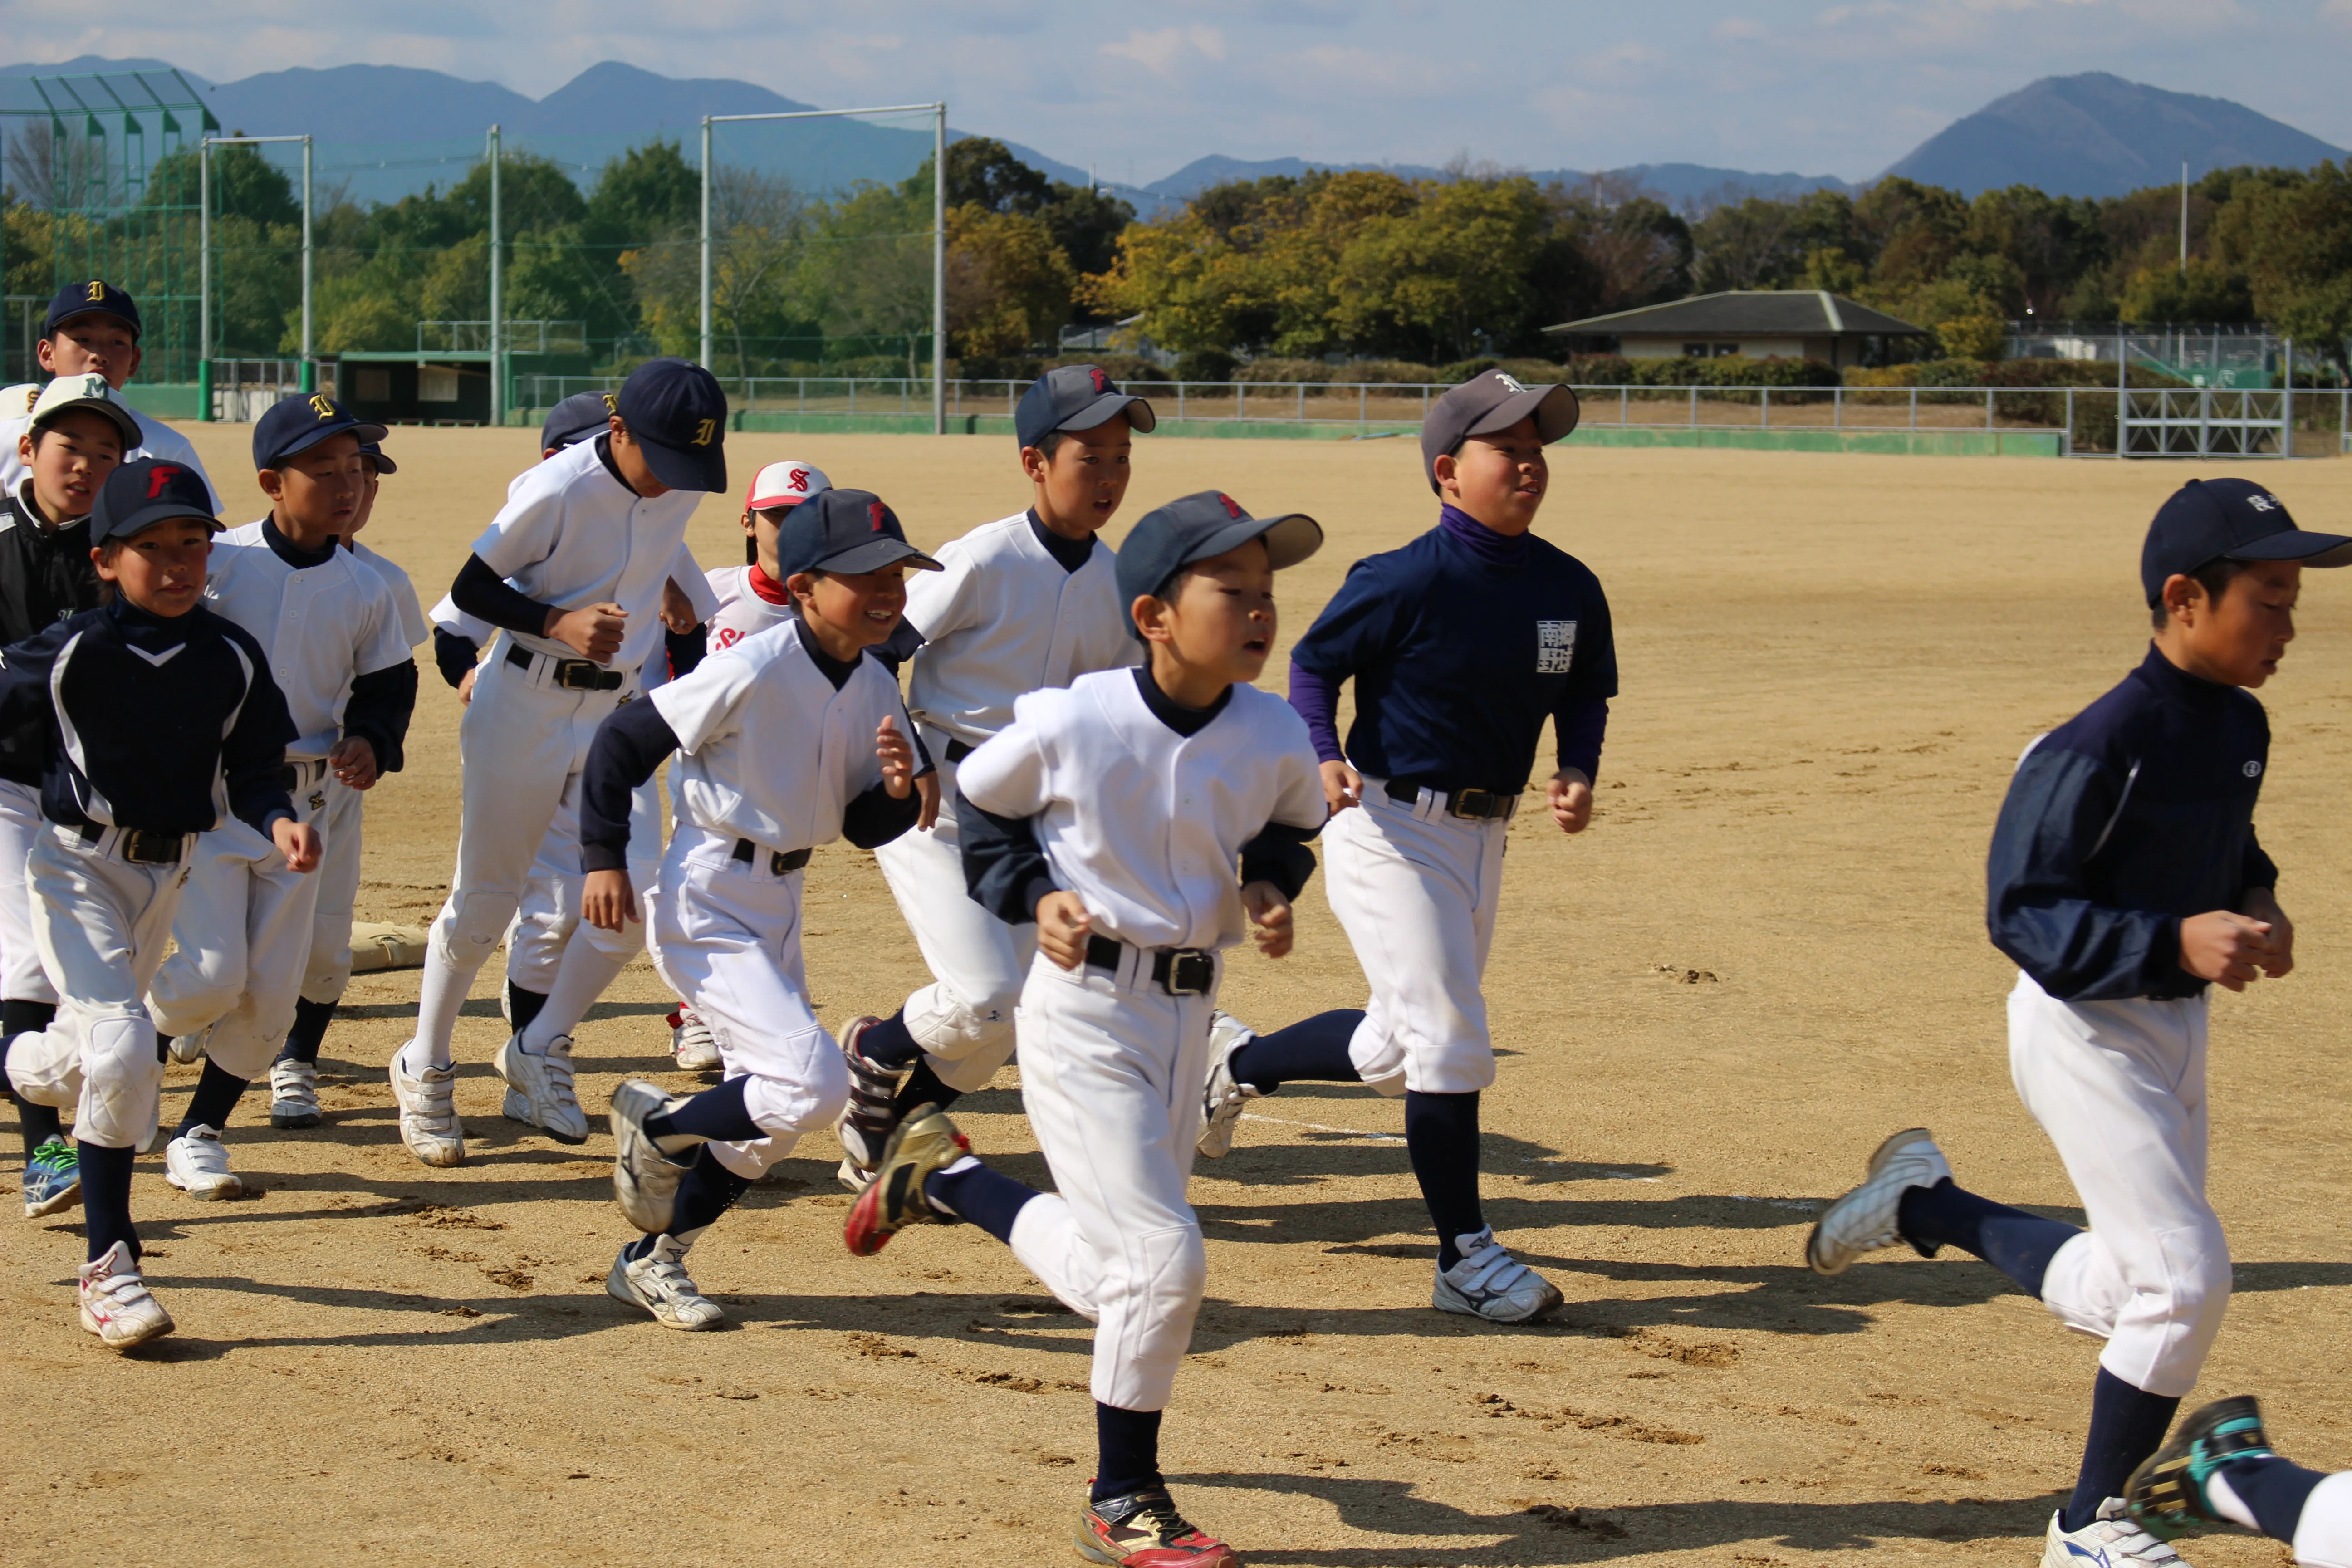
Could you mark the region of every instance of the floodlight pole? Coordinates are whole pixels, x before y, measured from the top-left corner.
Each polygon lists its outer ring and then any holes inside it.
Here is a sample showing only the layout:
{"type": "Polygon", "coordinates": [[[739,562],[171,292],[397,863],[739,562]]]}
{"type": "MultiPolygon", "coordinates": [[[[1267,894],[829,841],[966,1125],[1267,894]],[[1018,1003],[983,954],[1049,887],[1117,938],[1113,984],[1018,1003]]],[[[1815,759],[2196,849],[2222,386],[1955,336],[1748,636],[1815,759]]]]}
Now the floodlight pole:
{"type": "Polygon", "coordinates": [[[501,191],[502,141],[500,125],[493,124],[487,134],[489,163],[488,345],[490,355],[489,423],[494,426],[504,425],[504,361],[502,350],[502,217],[501,191]]]}
{"type": "Polygon", "coordinates": [[[299,384],[303,391],[311,392],[317,389],[316,371],[312,357],[314,345],[313,326],[314,229],[313,199],[313,144],[311,135],[302,135],[303,199],[302,203],[303,234],[301,258],[301,323],[300,350],[302,357],[299,384]]]}
{"type": "Polygon", "coordinates": [[[712,243],[711,226],[712,180],[712,116],[705,115],[701,126],[701,163],[699,250],[699,363],[708,370],[713,356],[712,243]]]}
{"type": "MultiPolygon", "coordinates": [[[[305,391],[314,389],[314,370],[311,363],[313,311],[312,137],[307,133],[267,136],[205,136],[200,144],[200,386],[210,379],[207,369],[212,343],[212,286],[209,177],[209,153],[214,146],[300,143],[303,150],[303,223],[301,283],[301,365],[299,381],[305,391]]],[[[210,396],[200,394],[200,418],[210,419],[210,396]]]]}
{"type": "Polygon", "coordinates": [[[2179,216],[2179,268],[2181,275],[2185,277],[2189,248],[2189,164],[2185,160],[2181,166],[2179,216]]]}

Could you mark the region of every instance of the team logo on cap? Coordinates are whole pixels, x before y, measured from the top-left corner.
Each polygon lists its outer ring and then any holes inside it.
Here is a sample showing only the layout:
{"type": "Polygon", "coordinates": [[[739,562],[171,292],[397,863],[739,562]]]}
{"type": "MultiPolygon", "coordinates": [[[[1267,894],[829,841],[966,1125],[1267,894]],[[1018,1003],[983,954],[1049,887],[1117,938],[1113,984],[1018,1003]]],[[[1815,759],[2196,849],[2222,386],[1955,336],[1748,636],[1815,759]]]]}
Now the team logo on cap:
{"type": "Polygon", "coordinates": [[[609,414],[617,414],[617,405],[616,395],[611,392],[605,392],[600,395],[609,414]]]}
{"type": "Polygon", "coordinates": [[[1516,378],[1507,374],[1498,371],[1493,373],[1496,379],[1506,386],[1512,393],[1520,395],[1528,389],[1516,378]]]}
{"type": "Polygon", "coordinates": [[[1231,497],[1220,492],[1216,499],[1233,519],[1239,520],[1244,516],[1242,509],[1231,497]]]}
{"type": "Polygon", "coordinates": [[[310,405],[322,422],[335,417],[338,411],[331,398],[323,394],[314,394],[309,400],[310,405]]]}
{"type": "Polygon", "coordinates": [[[159,464],[151,469],[146,499],[152,500],[159,498],[171,479],[184,471],[181,466],[169,464],[159,464]]]}
{"type": "Polygon", "coordinates": [[[1109,382],[1106,372],[1097,367],[1090,367],[1090,375],[1094,391],[1099,394],[1109,390],[1109,382]]]}
{"type": "Polygon", "coordinates": [[[696,435],[691,439],[691,444],[698,447],[708,447],[716,435],[717,420],[706,417],[698,422],[696,435]]]}
{"type": "Polygon", "coordinates": [[[106,293],[106,286],[102,280],[93,279],[87,284],[86,298],[89,302],[102,302],[106,293]]]}
{"type": "Polygon", "coordinates": [[[809,473],[805,468],[795,468],[789,470],[786,480],[787,488],[797,492],[806,493],[809,473]]]}
{"type": "Polygon", "coordinates": [[[2274,498],[2269,494],[2257,492],[2247,497],[2248,505],[2259,512],[2266,512],[2279,508],[2274,498]]]}
{"type": "Polygon", "coordinates": [[[871,519],[871,531],[884,531],[886,512],[885,504],[877,499],[869,503],[869,515],[871,519]]]}

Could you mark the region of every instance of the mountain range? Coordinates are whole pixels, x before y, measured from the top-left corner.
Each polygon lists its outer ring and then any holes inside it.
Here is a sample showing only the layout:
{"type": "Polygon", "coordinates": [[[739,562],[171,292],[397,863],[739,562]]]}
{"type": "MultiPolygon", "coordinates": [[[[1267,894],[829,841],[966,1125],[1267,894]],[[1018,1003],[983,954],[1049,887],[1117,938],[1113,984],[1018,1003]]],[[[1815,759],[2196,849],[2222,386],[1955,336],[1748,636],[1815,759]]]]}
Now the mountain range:
{"type": "MultiPolygon", "coordinates": [[[[658,135],[679,139],[694,158],[703,116],[786,113],[813,108],[739,79],[669,79],[622,62],[604,61],[542,99],[428,69],[368,65],[278,70],[215,85],[184,70],[225,130],[256,135],[313,133],[320,184],[362,200],[385,200],[460,178],[495,122],[507,146],[551,156],[586,184],[608,158],[658,135]]],[[[2099,72],[2041,79],[1953,123],[1885,172],[1975,193],[2022,183],[2058,195],[2108,196],[2175,179],[2185,161],[2192,176],[2236,163],[2300,167],[2347,155],[2342,150],[2230,100],[2168,91],[2099,72]]],[[[826,120],[717,128],[716,159],[790,173],[801,188],[824,194],[862,179],[895,182],[911,174],[930,153],[931,128],[919,115],[878,121],[826,120]]],[[[1762,173],[1668,162],[1597,172],[1561,168],[1529,172],[1538,182],[1629,184],[1688,210],[1730,197],[1863,188],[1832,175],[1762,173]]],[[[1252,162],[1210,154],[1145,185],[1102,184],[1152,218],[1221,181],[1305,174],[1312,168],[1384,169],[1406,177],[1437,177],[1444,170],[1413,164],[1339,164],[1284,158],[1252,162]]],[[[58,64],[0,67],[0,84],[12,78],[172,68],[161,60],[82,58],[58,64]]],[[[1085,184],[1091,172],[1014,142],[1013,153],[1057,180],[1085,184]]]]}

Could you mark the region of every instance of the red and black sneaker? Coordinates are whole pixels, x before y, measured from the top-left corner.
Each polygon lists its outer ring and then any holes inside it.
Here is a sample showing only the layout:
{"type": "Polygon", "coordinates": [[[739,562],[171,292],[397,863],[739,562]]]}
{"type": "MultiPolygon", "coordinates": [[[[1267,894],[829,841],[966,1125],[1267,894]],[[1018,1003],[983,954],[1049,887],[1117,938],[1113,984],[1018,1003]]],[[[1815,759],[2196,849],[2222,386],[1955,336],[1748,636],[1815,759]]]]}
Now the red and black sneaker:
{"type": "Polygon", "coordinates": [[[1199,1530],[1179,1513],[1167,1489],[1155,1487],[1090,1503],[1083,1511],[1075,1541],[1077,1550],[1091,1561],[1124,1568],[1238,1568],[1242,1561],[1230,1546],[1199,1530]]]}
{"type": "Polygon", "coordinates": [[[902,1070],[868,1058],[859,1047],[864,1033],[882,1021],[870,1016],[856,1019],[842,1030],[837,1040],[850,1072],[850,1094],[845,1111],[835,1128],[845,1154],[844,1184],[861,1188],[880,1163],[886,1147],[899,1121],[892,1107],[904,1078],[902,1070]],[[853,1170],[860,1180],[849,1181],[853,1170]]]}
{"type": "Polygon", "coordinates": [[[898,1230],[908,1225],[940,1219],[922,1192],[927,1179],[971,1153],[971,1142],[936,1105],[927,1104],[915,1108],[891,1135],[869,1183],[853,1205],[845,1226],[845,1243],[853,1255],[870,1256],[879,1251],[898,1230]]]}

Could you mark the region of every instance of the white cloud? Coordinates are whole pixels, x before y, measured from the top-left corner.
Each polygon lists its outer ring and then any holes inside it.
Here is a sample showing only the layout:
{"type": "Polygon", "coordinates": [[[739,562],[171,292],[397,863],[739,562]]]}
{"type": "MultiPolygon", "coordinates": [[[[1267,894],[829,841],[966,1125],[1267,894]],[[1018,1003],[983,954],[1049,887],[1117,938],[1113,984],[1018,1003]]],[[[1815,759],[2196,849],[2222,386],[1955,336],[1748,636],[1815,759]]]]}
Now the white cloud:
{"type": "Polygon", "coordinates": [[[1194,26],[1131,32],[1124,40],[1102,44],[1099,51],[1108,56],[1128,58],[1164,79],[1173,79],[1180,65],[1194,55],[1213,62],[1224,60],[1226,50],[1223,34],[1216,28],[1194,26]]]}

